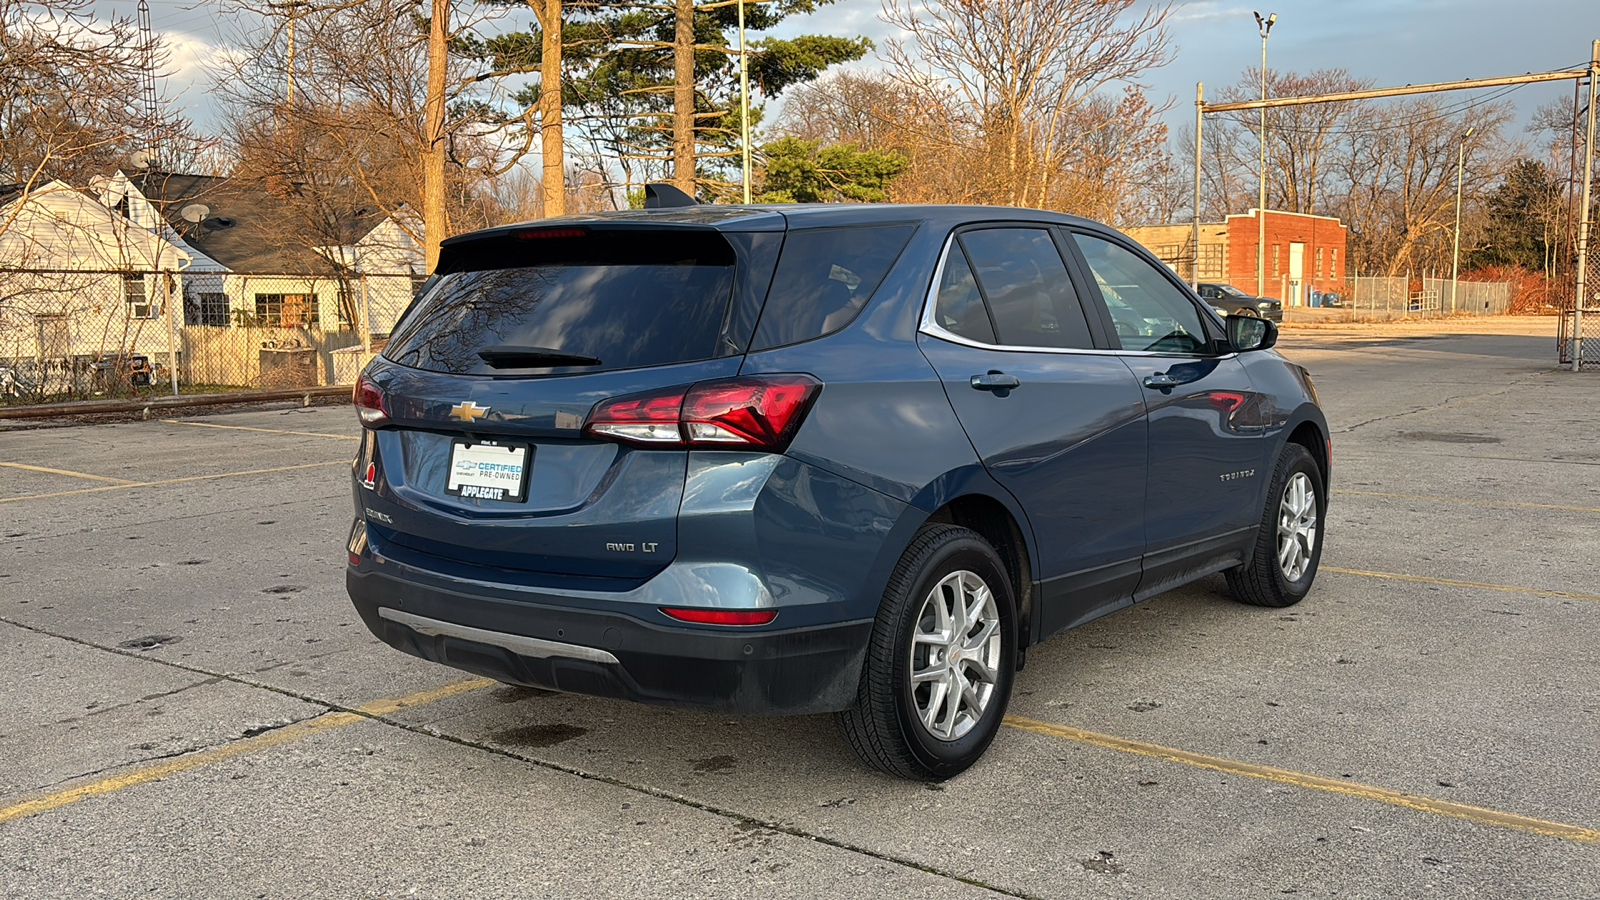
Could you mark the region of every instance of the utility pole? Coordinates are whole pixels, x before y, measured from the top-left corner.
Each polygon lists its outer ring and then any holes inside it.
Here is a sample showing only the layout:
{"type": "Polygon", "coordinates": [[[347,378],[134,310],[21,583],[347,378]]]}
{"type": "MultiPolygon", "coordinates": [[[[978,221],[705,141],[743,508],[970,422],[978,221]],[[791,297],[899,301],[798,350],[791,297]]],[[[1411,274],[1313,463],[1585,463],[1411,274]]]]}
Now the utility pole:
{"type": "Polygon", "coordinates": [[[739,65],[740,69],[741,95],[742,163],[743,203],[748,204],[752,203],[751,182],[751,157],[749,115],[749,90],[745,25],[745,0],[738,0],[739,65]]]}
{"type": "Polygon", "coordinates": [[[692,197],[695,193],[695,148],[695,94],[693,0],[675,0],[676,20],[674,42],[673,149],[673,185],[692,197]]]}
{"type": "Polygon", "coordinates": [[[1587,275],[1592,213],[1591,200],[1594,163],[1594,144],[1596,133],[1596,83],[1600,78],[1600,40],[1594,40],[1591,47],[1591,58],[1588,69],[1589,96],[1580,215],[1573,330],[1574,339],[1571,367],[1573,372],[1580,371],[1584,346],[1581,328],[1584,303],[1588,293],[1587,275]]]}
{"type": "Polygon", "coordinates": [[[1200,244],[1201,230],[1200,226],[1201,192],[1201,133],[1203,122],[1203,82],[1197,82],[1196,97],[1194,188],[1193,203],[1192,238],[1194,249],[1194,260],[1192,272],[1192,285],[1198,294],[1200,275],[1198,269],[1200,253],[1200,244]]]}
{"type": "Polygon", "coordinates": [[[1453,249],[1452,277],[1450,310],[1453,315],[1457,310],[1457,287],[1459,272],[1459,247],[1462,197],[1462,181],[1464,165],[1464,154],[1465,144],[1475,129],[1469,127],[1462,136],[1458,151],[1458,171],[1453,249]]]}
{"type": "Polygon", "coordinates": [[[273,11],[283,13],[286,19],[286,100],[288,105],[292,107],[294,103],[295,89],[294,85],[296,48],[295,43],[295,26],[298,15],[310,5],[306,0],[281,0],[281,2],[270,2],[266,5],[273,11]]]}
{"type": "MultiPolygon", "coordinates": [[[[1266,189],[1265,174],[1267,141],[1266,124],[1266,106],[1260,108],[1260,156],[1259,179],[1257,269],[1257,296],[1265,296],[1265,229],[1266,189]]],[[[1264,105],[1266,98],[1266,69],[1267,39],[1276,18],[1275,13],[1269,14],[1264,20],[1259,12],[1254,12],[1262,42],[1260,75],[1261,89],[1261,99],[1264,105]]],[[[1288,306],[1288,297],[1282,301],[1288,306]]]]}
{"type": "Polygon", "coordinates": [[[530,0],[539,15],[542,35],[540,92],[539,96],[542,169],[543,210],[546,217],[563,215],[565,211],[564,150],[562,123],[562,64],[563,42],[562,0],[530,0]]]}
{"type": "Polygon", "coordinates": [[[423,210],[426,269],[431,273],[437,266],[440,245],[446,229],[444,206],[446,154],[445,127],[445,87],[448,56],[447,27],[449,0],[431,0],[429,29],[427,44],[427,77],[424,109],[423,162],[424,167],[423,210]]]}

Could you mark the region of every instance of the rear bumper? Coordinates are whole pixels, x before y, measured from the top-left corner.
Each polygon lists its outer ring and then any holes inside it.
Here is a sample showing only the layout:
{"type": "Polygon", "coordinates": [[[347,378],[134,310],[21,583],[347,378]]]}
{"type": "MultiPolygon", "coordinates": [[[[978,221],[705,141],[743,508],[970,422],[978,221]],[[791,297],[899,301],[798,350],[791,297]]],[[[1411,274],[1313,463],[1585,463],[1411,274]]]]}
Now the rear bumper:
{"type": "Polygon", "coordinates": [[[739,628],[665,628],[619,614],[465,594],[376,572],[348,569],[347,589],[366,626],[385,643],[412,655],[508,683],[649,703],[758,715],[819,713],[843,709],[853,704],[873,621],[867,620],[784,630],[751,631],[739,628]]]}

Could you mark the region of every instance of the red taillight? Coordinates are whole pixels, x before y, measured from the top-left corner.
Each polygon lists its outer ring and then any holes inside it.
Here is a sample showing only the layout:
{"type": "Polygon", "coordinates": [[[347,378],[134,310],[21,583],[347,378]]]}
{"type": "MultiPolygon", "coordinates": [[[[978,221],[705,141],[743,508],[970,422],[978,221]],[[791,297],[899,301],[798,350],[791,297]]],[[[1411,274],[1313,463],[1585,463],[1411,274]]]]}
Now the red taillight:
{"type": "Polygon", "coordinates": [[[634,395],[602,401],[591,413],[584,432],[637,443],[659,445],[681,445],[683,439],[678,420],[686,389],[679,387],[664,391],[634,395]]]}
{"type": "Polygon", "coordinates": [[[660,610],[668,616],[681,621],[700,624],[735,625],[764,625],[774,620],[778,610],[742,610],[683,608],[664,608],[660,610]]]}
{"type": "Polygon", "coordinates": [[[363,374],[359,376],[353,391],[353,402],[363,424],[370,426],[380,425],[388,419],[385,397],[381,389],[363,374]]]}
{"type": "Polygon", "coordinates": [[[603,401],[593,409],[584,432],[649,446],[720,448],[755,448],[781,452],[791,439],[822,384],[808,375],[786,374],[725,379],[603,401]]]}

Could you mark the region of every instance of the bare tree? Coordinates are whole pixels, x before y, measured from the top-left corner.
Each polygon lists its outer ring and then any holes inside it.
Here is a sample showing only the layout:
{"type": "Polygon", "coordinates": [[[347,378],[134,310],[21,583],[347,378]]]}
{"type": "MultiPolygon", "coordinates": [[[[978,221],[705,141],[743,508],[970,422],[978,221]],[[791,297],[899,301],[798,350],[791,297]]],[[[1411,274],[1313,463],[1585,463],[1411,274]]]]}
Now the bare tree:
{"type": "Polygon", "coordinates": [[[1458,154],[1466,160],[1462,168],[1464,196],[1479,196],[1500,177],[1516,148],[1505,141],[1501,132],[1511,113],[1504,104],[1477,104],[1456,112],[1443,98],[1426,96],[1370,108],[1359,129],[1349,132],[1333,163],[1348,189],[1332,199],[1328,209],[1352,227],[1351,260],[1363,269],[1384,271],[1392,275],[1425,267],[1448,268],[1453,227],[1458,154]]]}
{"type": "MultiPolygon", "coordinates": [[[[268,3],[252,10],[265,26],[248,28],[221,93],[231,112],[235,141],[264,138],[288,164],[314,167],[318,178],[333,178],[359,188],[368,202],[396,214],[401,208],[422,212],[414,239],[427,250],[430,267],[443,236],[484,223],[488,180],[507,172],[531,150],[543,129],[558,144],[546,151],[559,157],[559,116],[540,118],[541,101],[522,103],[514,96],[512,76],[538,72],[540,55],[507,55],[489,48],[481,34],[506,14],[504,6],[429,0],[429,16],[423,18],[413,0],[335,0],[335,3],[282,6],[268,3]],[[293,61],[287,47],[287,28],[291,20],[296,27],[293,61]],[[290,102],[285,82],[292,78],[295,94],[290,102]]],[[[312,175],[310,167],[280,171],[286,178],[312,175]]]]}
{"type": "MultiPolygon", "coordinates": [[[[1278,107],[1266,110],[1268,207],[1311,215],[1316,211],[1328,158],[1353,130],[1359,130],[1369,106],[1361,102],[1337,102],[1278,107]]],[[[1359,90],[1372,86],[1370,81],[1355,79],[1344,69],[1320,69],[1304,75],[1290,71],[1268,71],[1266,89],[1269,97],[1300,96],[1359,90]]],[[[1218,164],[1253,172],[1259,168],[1259,111],[1249,110],[1226,114],[1211,130],[1226,134],[1214,148],[1229,147],[1231,158],[1217,160],[1218,164]]],[[[1220,92],[1220,102],[1257,100],[1260,93],[1260,69],[1245,71],[1235,85],[1220,92]]]]}
{"type": "Polygon", "coordinates": [[[154,116],[139,103],[141,78],[147,71],[154,78],[167,63],[167,51],[157,38],[146,42],[130,19],[97,14],[89,0],[0,0],[0,184],[24,195],[55,178],[81,189],[93,178],[128,163],[138,151],[158,151],[163,156],[195,153],[197,143],[183,118],[158,110],[154,116]]]}
{"type": "Polygon", "coordinates": [[[1082,137],[1099,127],[1092,103],[1101,90],[1116,84],[1135,84],[1144,73],[1168,62],[1167,6],[1146,7],[1134,0],[952,0],[926,4],[905,0],[884,0],[882,17],[907,36],[885,46],[893,74],[907,89],[946,99],[946,107],[962,125],[966,146],[981,155],[986,200],[1013,205],[1060,205],[1064,198],[1053,195],[1053,188],[1079,148],[1082,137]]]}

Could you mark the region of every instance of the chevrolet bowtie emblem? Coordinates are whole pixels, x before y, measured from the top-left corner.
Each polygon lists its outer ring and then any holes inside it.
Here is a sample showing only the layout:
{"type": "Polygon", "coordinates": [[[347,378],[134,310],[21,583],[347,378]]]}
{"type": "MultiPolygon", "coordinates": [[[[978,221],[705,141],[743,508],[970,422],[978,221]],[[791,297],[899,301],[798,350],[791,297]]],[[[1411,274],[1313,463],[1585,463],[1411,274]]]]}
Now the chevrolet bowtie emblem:
{"type": "Polygon", "coordinates": [[[486,415],[490,407],[479,406],[473,401],[464,401],[452,407],[450,411],[450,415],[464,422],[472,422],[486,415]]]}

